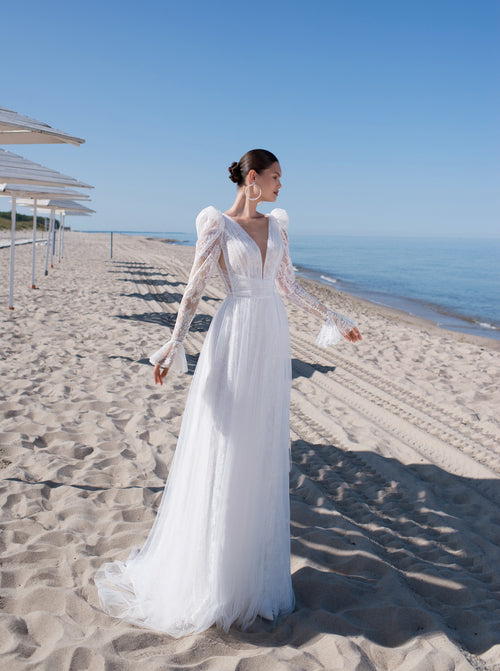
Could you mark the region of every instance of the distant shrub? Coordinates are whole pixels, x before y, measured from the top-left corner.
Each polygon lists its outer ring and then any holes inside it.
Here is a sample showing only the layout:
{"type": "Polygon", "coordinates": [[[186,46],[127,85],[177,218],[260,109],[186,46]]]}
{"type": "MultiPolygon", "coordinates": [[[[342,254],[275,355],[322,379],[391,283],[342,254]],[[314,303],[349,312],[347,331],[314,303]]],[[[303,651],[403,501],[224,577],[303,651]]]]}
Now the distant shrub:
{"type": "MultiPolygon", "coordinates": [[[[16,213],[16,227],[20,230],[25,230],[32,228],[33,216],[16,213]]],[[[10,229],[11,225],[11,211],[0,212],[0,230],[10,229]]],[[[37,227],[44,226],[45,217],[37,216],[37,227]]],[[[59,220],[55,219],[55,226],[57,230],[59,227],[59,220]]]]}

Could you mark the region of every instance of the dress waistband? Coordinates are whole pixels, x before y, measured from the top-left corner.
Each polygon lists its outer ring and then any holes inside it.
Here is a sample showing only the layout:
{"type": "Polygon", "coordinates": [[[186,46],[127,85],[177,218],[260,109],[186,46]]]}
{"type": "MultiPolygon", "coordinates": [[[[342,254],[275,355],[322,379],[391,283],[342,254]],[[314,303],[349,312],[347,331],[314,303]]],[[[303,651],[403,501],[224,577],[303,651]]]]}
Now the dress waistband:
{"type": "Polygon", "coordinates": [[[255,278],[236,278],[232,275],[231,280],[231,286],[229,292],[229,296],[233,297],[266,298],[276,295],[275,281],[273,280],[255,278]]]}

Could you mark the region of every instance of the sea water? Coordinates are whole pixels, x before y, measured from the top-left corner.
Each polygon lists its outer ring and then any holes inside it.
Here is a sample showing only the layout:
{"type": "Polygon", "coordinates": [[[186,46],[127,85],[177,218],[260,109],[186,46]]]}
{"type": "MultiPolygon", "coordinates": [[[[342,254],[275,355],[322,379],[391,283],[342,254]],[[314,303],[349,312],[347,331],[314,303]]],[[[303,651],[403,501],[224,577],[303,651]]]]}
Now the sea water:
{"type": "Polygon", "coordinates": [[[437,238],[327,236],[297,236],[291,240],[291,254],[295,265],[306,275],[342,290],[384,305],[401,309],[412,314],[430,319],[444,328],[500,339],[500,239],[437,238]]]}
{"type": "MultiPolygon", "coordinates": [[[[300,274],[349,293],[363,297],[373,302],[403,310],[408,313],[427,318],[445,328],[500,339],[500,239],[338,236],[332,235],[303,235],[290,233],[291,256],[296,268],[300,274]]],[[[195,233],[123,232],[129,234],[173,239],[182,244],[195,244],[195,233]]]]}

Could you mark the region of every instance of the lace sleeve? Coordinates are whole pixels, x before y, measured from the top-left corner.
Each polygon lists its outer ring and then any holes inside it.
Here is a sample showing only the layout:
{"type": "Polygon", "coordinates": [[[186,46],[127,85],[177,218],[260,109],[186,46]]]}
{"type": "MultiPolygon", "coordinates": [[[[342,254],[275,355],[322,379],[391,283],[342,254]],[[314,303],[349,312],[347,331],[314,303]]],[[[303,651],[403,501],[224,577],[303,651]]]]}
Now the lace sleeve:
{"type": "Polygon", "coordinates": [[[221,241],[224,223],[221,213],[213,207],[209,206],[200,212],[196,220],[196,225],[198,237],[196,245],[195,257],[186,288],[180,306],[175,325],[170,339],[158,350],[149,359],[152,364],[158,364],[182,372],[187,372],[187,364],[183,342],[198,306],[200,299],[220,256],[221,250],[221,241]]]}
{"type": "Polygon", "coordinates": [[[295,304],[322,319],[324,323],[316,339],[316,344],[321,347],[326,347],[337,343],[354,328],[355,324],[352,320],[327,308],[298,284],[295,279],[295,272],[290,256],[288,234],[288,216],[285,210],[277,208],[272,212],[278,221],[283,242],[284,250],[276,280],[278,290],[281,295],[287,298],[295,304]]]}

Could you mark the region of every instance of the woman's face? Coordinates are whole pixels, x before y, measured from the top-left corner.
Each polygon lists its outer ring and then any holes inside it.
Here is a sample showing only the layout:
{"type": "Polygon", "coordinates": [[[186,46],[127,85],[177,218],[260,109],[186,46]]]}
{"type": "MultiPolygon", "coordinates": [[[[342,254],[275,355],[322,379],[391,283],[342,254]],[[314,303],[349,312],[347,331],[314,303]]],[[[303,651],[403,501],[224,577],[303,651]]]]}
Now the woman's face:
{"type": "Polygon", "coordinates": [[[281,170],[279,162],[275,161],[270,167],[258,174],[253,170],[249,172],[250,182],[251,184],[255,179],[255,183],[260,187],[262,192],[259,200],[264,201],[273,202],[277,199],[278,193],[281,187],[281,170]]]}

